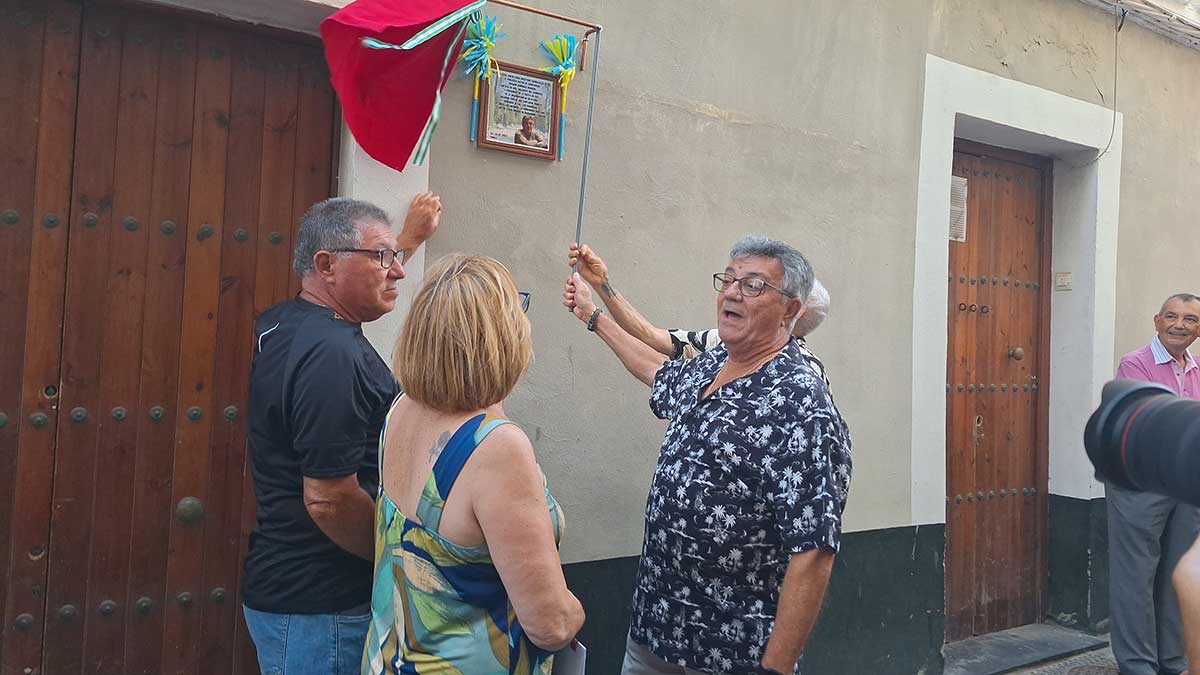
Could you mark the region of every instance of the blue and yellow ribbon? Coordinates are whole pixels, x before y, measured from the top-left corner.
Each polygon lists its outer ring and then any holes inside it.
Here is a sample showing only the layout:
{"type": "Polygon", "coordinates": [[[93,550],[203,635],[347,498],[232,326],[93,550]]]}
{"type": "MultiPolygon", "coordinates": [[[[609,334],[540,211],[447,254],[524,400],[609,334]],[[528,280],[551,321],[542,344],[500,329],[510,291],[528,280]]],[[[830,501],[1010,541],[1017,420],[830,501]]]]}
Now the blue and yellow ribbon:
{"type": "Polygon", "coordinates": [[[539,70],[558,77],[561,91],[561,100],[558,136],[558,160],[562,160],[565,142],[566,96],[569,85],[577,71],[575,57],[578,41],[573,35],[558,35],[549,41],[541,41],[540,45],[543,51],[555,62],[554,66],[544,67],[539,70]]]}
{"type": "Polygon", "coordinates": [[[498,72],[496,61],[491,55],[497,41],[506,35],[498,32],[500,25],[495,16],[487,17],[477,12],[467,25],[466,38],[463,43],[464,49],[459,59],[464,63],[463,77],[474,74],[474,93],[470,126],[470,141],[475,142],[478,117],[480,81],[485,79],[489,84],[494,82],[493,74],[498,72]]]}

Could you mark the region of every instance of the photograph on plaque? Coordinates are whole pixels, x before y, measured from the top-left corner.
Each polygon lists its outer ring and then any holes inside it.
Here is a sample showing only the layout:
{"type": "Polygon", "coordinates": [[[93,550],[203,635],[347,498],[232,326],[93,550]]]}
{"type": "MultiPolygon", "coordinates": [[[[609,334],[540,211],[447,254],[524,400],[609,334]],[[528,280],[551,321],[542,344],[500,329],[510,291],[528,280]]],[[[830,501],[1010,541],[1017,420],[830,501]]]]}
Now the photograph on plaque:
{"type": "Polygon", "coordinates": [[[556,158],[559,139],[560,92],[558,79],[551,74],[532,68],[497,61],[497,71],[493,85],[480,87],[480,111],[477,134],[477,146],[552,160],[556,158]]]}

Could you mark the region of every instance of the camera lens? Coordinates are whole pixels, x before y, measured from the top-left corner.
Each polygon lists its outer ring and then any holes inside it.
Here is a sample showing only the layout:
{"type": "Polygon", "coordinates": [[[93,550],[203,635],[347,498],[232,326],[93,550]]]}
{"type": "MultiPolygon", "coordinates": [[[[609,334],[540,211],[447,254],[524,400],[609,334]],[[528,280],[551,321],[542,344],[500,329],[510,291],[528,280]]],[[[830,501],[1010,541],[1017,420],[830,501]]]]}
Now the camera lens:
{"type": "Polygon", "coordinates": [[[1200,401],[1164,395],[1145,402],[1129,421],[1126,439],[1123,443],[1124,464],[1130,480],[1143,490],[1166,495],[1191,504],[1200,504],[1200,401]]]}
{"type": "Polygon", "coordinates": [[[1179,398],[1170,390],[1159,385],[1134,381],[1113,381],[1104,387],[1101,404],[1088,422],[1084,435],[1085,447],[1099,478],[1123,488],[1166,495],[1191,504],[1200,505],[1200,401],[1179,398]]]}
{"type": "Polygon", "coordinates": [[[1105,385],[1102,391],[1102,402],[1087,423],[1084,434],[1085,448],[1100,480],[1111,482],[1123,488],[1134,490],[1140,489],[1129,479],[1125,466],[1123,444],[1126,439],[1129,424],[1147,401],[1173,392],[1159,385],[1129,380],[1116,380],[1105,385]]]}

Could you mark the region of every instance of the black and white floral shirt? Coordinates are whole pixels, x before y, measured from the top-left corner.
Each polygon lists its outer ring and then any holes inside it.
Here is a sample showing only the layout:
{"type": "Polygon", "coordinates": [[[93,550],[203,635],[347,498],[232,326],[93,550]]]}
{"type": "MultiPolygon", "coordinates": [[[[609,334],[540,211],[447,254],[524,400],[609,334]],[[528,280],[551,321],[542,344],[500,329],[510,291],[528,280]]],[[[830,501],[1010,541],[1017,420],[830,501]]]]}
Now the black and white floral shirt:
{"type": "Polygon", "coordinates": [[[849,432],[823,380],[792,339],[777,356],[754,373],[725,385],[701,402],[700,397],[728,358],[723,344],[687,361],[667,361],[656,375],[650,398],[651,409],[658,417],[670,420],[647,502],[644,546],[635,590],[631,636],[665,661],[712,673],[736,673],[752,669],[759,662],[772,629],[780,586],[791,554],[824,547],[837,551],[851,472],[849,432]]]}

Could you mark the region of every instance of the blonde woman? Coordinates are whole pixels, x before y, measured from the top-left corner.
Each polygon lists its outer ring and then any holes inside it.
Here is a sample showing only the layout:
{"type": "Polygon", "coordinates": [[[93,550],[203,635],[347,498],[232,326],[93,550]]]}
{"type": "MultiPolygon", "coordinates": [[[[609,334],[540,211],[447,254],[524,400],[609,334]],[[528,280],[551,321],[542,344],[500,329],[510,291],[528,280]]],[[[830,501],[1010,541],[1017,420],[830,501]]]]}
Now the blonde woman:
{"type": "Polygon", "coordinates": [[[583,624],[584,610],[565,584],[556,547],[563,530],[563,516],[547,487],[526,434],[504,417],[503,402],[532,363],[531,326],[524,314],[529,296],[518,292],[508,270],[494,259],[453,254],[434,263],[415,298],[396,347],[393,368],[404,392],[393,406],[380,439],[381,490],[376,511],[376,560],[371,625],[363,660],[363,674],[422,673],[519,674],[550,673],[552,653],[568,645],[583,624]]]}

